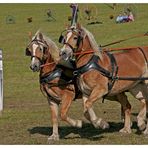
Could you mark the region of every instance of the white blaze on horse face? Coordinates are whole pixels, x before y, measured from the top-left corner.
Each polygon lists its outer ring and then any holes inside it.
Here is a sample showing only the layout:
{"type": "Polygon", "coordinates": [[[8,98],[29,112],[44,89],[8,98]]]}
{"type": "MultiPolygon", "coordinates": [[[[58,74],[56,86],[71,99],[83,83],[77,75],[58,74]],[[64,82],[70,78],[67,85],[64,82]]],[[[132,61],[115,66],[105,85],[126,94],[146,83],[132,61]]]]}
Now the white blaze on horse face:
{"type": "MultiPolygon", "coordinates": [[[[33,54],[31,55],[35,56],[36,48],[37,50],[38,45],[34,44],[32,46],[33,50],[33,54]]],[[[35,62],[35,57],[33,57],[32,60],[31,64],[33,65],[35,62]]]]}
{"type": "MultiPolygon", "coordinates": [[[[68,50],[69,52],[70,47],[65,44],[64,44],[63,48],[60,50],[63,51],[68,50]]],[[[69,32],[67,35],[66,43],[68,43],[68,42],[72,35],[72,32],[69,32]]]]}
{"type": "Polygon", "coordinates": [[[73,51],[71,47],[66,44],[66,42],[67,44],[72,35],[72,32],[70,32],[67,34],[67,38],[63,47],[61,50],[62,53],[66,53],[66,57],[63,59],[68,60],[69,57],[72,56],[73,51]]]}

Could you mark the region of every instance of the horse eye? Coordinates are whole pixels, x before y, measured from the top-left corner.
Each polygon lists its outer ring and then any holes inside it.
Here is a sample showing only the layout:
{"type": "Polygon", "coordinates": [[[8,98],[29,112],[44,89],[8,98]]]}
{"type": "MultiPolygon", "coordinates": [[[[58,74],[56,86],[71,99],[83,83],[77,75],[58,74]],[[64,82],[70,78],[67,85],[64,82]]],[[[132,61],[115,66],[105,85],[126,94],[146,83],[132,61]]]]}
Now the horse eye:
{"type": "Polygon", "coordinates": [[[41,50],[39,51],[43,51],[43,48],[42,47],[38,48],[41,50]]]}
{"type": "Polygon", "coordinates": [[[79,38],[75,37],[74,36],[74,40],[77,40],[79,38]]]}

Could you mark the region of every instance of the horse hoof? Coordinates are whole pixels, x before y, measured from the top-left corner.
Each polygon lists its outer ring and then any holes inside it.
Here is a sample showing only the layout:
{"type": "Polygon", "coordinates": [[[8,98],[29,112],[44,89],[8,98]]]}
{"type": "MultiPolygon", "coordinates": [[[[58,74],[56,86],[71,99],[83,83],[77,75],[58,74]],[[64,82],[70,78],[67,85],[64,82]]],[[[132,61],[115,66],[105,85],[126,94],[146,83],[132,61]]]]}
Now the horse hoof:
{"type": "Polygon", "coordinates": [[[131,133],[131,129],[127,128],[124,128],[122,129],[118,132],[123,133],[130,134],[131,133]]]}
{"type": "Polygon", "coordinates": [[[50,143],[54,141],[59,141],[59,135],[54,135],[54,134],[50,136],[49,135],[48,142],[49,143],[50,143]]]}
{"type": "Polygon", "coordinates": [[[145,127],[146,129],[146,124],[144,123],[140,125],[138,125],[140,131],[144,131],[145,127]]]}
{"type": "Polygon", "coordinates": [[[105,121],[102,120],[101,125],[100,123],[100,128],[105,129],[109,129],[110,128],[109,124],[105,121]]]}
{"type": "Polygon", "coordinates": [[[91,123],[93,124],[95,128],[108,129],[110,127],[108,123],[102,119],[100,118],[96,120],[91,123]]]}
{"type": "Polygon", "coordinates": [[[82,120],[77,120],[76,125],[76,127],[81,128],[82,128],[82,120]]]}
{"type": "Polygon", "coordinates": [[[148,129],[146,129],[143,133],[144,135],[148,135],[148,129]]]}

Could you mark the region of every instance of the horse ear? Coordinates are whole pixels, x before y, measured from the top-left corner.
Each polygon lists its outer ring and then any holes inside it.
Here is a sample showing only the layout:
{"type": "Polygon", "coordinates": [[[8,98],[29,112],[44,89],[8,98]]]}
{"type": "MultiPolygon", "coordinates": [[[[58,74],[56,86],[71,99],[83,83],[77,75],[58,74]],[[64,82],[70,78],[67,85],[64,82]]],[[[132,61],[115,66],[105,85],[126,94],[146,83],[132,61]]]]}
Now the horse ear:
{"type": "Polygon", "coordinates": [[[65,26],[66,30],[70,28],[70,25],[69,24],[65,24],[65,26]]]}
{"type": "Polygon", "coordinates": [[[43,40],[43,35],[40,31],[39,33],[39,39],[42,40],[43,40]]]}
{"type": "Polygon", "coordinates": [[[32,32],[29,32],[28,35],[30,40],[32,40],[32,32]]]}
{"type": "Polygon", "coordinates": [[[80,29],[81,29],[81,26],[78,22],[77,24],[77,28],[80,29]]]}

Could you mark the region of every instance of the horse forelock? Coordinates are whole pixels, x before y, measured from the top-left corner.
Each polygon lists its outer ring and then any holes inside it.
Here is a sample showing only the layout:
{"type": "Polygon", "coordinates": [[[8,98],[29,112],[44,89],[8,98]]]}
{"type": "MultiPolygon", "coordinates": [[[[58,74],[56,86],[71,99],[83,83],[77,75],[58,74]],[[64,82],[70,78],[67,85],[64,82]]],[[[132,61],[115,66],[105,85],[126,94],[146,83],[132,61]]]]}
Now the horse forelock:
{"type": "Polygon", "coordinates": [[[92,48],[95,52],[95,55],[97,55],[101,58],[99,59],[102,59],[102,55],[100,50],[99,52],[99,48],[97,43],[92,33],[87,30],[86,28],[82,27],[81,28],[84,34],[84,36],[87,36],[90,42],[92,48]]]}

